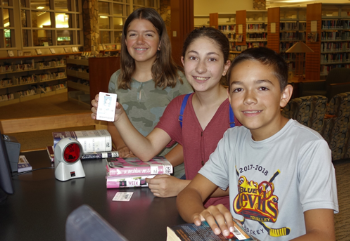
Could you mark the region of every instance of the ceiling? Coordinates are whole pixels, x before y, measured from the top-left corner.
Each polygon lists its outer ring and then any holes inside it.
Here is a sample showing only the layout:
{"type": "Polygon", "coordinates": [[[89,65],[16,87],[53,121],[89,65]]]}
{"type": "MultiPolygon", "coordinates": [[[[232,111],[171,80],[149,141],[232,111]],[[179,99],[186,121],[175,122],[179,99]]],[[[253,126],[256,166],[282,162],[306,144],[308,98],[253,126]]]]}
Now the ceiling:
{"type": "Polygon", "coordinates": [[[306,7],[307,4],[314,3],[321,3],[319,2],[326,3],[346,3],[350,4],[350,0],[321,0],[317,1],[313,0],[266,0],[266,6],[267,8],[274,7],[306,7]]]}

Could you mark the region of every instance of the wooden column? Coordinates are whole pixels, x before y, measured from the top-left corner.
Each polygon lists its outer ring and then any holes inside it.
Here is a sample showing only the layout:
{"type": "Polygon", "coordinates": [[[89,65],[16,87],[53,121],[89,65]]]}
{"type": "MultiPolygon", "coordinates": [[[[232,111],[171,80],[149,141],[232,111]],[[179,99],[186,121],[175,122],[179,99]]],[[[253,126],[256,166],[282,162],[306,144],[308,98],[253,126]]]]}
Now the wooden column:
{"type": "Polygon", "coordinates": [[[181,59],[183,43],[187,36],[194,28],[194,15],[193,0],[171,0],[171,31],[170,36],[171,34],[172,54],[173,58],[176,64],[182,67],[181,59]]]}
{"type": "Polygon", "coordinates": [[[242,45],[242,46],[246,45],[246,10],[238,10],[240,11],[236,11],[236,36],[240,35],[241,34],[242,36],[242,42],[236,42],[236,45],[242,45]],[[242,25],[242,32],[243,33],[239,33],[239,26],[242,25]]]}
{"type": "Polygon", "coordinates": [[[218,13],[210,13],[209,16],[209,26],[214,28],[218,29],[218,13]]]}
{"type": "Polygon", "coordinates": [[[311,53],[306,53],[305,76],[307,80],[320,80],[320,75],[321,43],[321,32],[322,10],[322,3],[317,3],[313,4],[307,4],[306,29],[306,40],[309,33],[311,33],[311,21],[317,21],[317,41],[315,42],[306,41],[307,46],[308,46],[315,52],[311,53]]]}
{"type": "Polygon", "coordinates": [[[278,7],[274,8],[269,8],[268,11],[268,24],[267,28],[268,32],[267,39],[267,47],[273,50],[278,53],[280,52],[280,8],[278,7]],[[275,25],[275,33],[271,33],[271,24],[274,23],[275,25]]]}
{"type": "Polygon", "coordinates": [[[91,51],[93,55],[97,55],[99,51],[99,34],[98,13],[99,13],[98,8],[98,1],[96,0],[83,0],[83,6],[82,10],[83,20],[84,44],[84,51],[91,51]]]}

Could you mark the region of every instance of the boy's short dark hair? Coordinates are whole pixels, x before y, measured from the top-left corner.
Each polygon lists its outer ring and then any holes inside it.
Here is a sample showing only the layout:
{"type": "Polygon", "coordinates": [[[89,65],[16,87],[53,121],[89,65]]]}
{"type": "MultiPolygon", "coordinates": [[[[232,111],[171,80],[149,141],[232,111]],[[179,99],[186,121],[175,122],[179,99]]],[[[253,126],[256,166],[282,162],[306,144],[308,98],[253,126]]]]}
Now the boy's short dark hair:
{"type": "Polygon", "coordinates": [[[229,87],[230,85],[231,70],[238,64],[246,60],[254,60],[258,61],[262,64],[272,66],[275,72],[275,74],[279,81],[281,90],[282,92],[288,83],[288,68],[287,64],[283,58],[278,54],[274,51],[268,48],[264,47],[260,47],[256,48],[250,48],[243,51],[233,60],[229,69],[227,73],[227,82],[229,87]]]}

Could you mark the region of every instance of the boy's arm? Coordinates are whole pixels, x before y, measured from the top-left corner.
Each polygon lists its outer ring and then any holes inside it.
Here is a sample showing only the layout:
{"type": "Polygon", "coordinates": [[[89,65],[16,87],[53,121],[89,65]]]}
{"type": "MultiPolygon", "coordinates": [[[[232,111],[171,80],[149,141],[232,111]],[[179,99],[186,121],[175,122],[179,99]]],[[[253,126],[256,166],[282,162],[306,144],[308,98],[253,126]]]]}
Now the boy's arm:
{"type": "MultiPolygon", "coordinates": [[[[121,104],[117,102],[116,104],[115,119],[114,124],[121,136],[125,143],[134,154],[143,161],[147,161],[154,157],[158,153],[169,143],[171,139],[169,135],[163,130],[158,128],[155,129],[146,137],[139,133],[131,123],[126,114],[121,104]]],[[[92,107],[91,109],[92,113],[91,117],[96,120],[96,115],[98,104],[98,95],[96,95],[94,100],[91,101],[92,107]]]]}
{"type": "Polygon", "coordinates": [[[321,241],[323,240],[328,241],[335,240],[334,219],[334,214],[332,209],[315,209],[304,212],[304,216],[306,229],[306,234],[297,238],[292,240],[301,241],[305,240],[310,241],[314,240],[321,241]]]}
{"type": "Polygon", "coordinates": [[[222,229],[223,235],[228,236],[230,232],[228,231],[233,229],[234,225],[232,216],[230,212],[223,205],[211,206],[206,209],[204,208],[203,203],[215,190],[217,186],[201,174],[197,174],[190,184],[180,192],[177,198],[177,207],[182,218],[187,222],[191,223],[195,223],[195,225],[200,226],[202,221],[206,220],[216,235],[220,234],[222,229]]]}

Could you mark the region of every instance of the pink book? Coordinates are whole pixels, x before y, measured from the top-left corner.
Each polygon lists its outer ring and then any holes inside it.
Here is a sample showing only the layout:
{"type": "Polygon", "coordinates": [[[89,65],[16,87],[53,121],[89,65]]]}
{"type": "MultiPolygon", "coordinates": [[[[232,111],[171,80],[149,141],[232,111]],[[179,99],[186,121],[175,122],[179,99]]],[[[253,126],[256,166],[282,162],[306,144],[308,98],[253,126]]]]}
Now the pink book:
{"type": "Polygon", "coordinates": [[[144,176],[137,176],[125,177],[107,176],[106,179],[106,185],[108,189],[111,188],[120,188],[139,187],[148,187],[148,183],[146,182],[146,178],[152,178],[156,175],[148,175],[144,176]]]}
{"type": "Polygon", "coordinates": [[[134,176],[156,175],[157,174],[169,174],[173,173],[173,168],[170,162],[163,157],[156,157],[146,162],[144,162],[138,158],[117,158],[107,161],[106,169],[109,176],[127,177],[134,176]]]}

